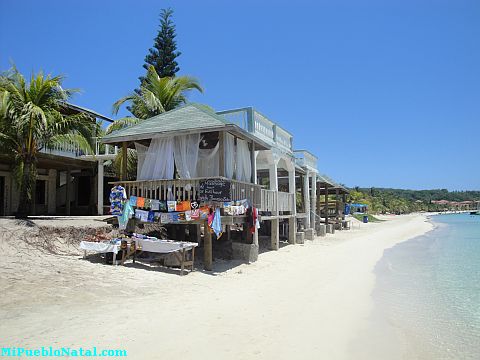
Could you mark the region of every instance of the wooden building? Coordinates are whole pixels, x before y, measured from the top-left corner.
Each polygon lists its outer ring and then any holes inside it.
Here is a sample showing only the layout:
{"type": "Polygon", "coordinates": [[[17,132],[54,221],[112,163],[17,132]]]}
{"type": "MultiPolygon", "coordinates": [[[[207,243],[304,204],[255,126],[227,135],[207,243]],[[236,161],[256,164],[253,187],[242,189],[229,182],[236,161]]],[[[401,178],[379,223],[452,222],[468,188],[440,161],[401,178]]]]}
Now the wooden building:
{"type": "MultiPolygon", "coordinates": [[[[90,154],[82,152],[76,144],[65,143],[55,147],[43,149],[38,156],[38,173],[33,195],[32,215],[95,215],[104,213],[105,193],[108,197],[109,188],[104,189],[104,176],[103,167],[104,161],[110,160],[115,157],[116,149],[110,146],[100,146],[100,140],[93,137],[92,142],[96,144],[94,153],[90,154]]],[[[0,153],[0,216],[14,215],[18,207],[19,194],[12,172],[13,158],[0,153]]],[[[83,112],[91,117],[93,121],[105,121],[110,122],[114,120],[90,110],[71,104],[65,104],[64,112],[68,114],[83,112]]]]}
{"type": "MultiPolygon", "coordinates": [[[[104,137],[103,143],[120,148],[125,161],[128,148],[136,149],[138,158],[137,179],[126,181],[126,167],[123,168],[121,181],[111,183],[125,187],[128,197],[134,196],[163,201],[195,201],[199,199],[213,206],[223,208],[223,200],[238,201],[245,199],[258,211],[261,224],[270,230],[270,249],[279,249],[281,228],[285,230],[289,243],[295,244],[298,236],[313,239],[322,218],[317,212],[318,195],[316,189],[328,189],[327,194],[347,193],[346,189],[319,175],[317,167],[317,157],[305,150],[295,151],[293,147],[293,135],[251,107],[241,108],[214,113],[200,106],[191,104],[145,120],[138,124],[115,132],[104,137]],[[228,186],[228,198],[206,198],[205,183],[216,179],[222,182],[223,186],[228,186]],[[301,199],[296,201],[300,193],[301,199]]],[[[258,230],[250,236],[247,230],[244,237],[234,245],[234,256],[253,262],[259,254],[258,230]]],[[[222,222],[228,234],[237,224],[245,228],[248,220],[245,216],[230,215],[222,208],[222,222]]],[[[204,259],[206,268],[211,269],[212,260],[211,239],[208,231],[204,231],[204,259]]],[[[192,221],[185,225],[195,224],[199,227],[203,221],[192,221]]]]}

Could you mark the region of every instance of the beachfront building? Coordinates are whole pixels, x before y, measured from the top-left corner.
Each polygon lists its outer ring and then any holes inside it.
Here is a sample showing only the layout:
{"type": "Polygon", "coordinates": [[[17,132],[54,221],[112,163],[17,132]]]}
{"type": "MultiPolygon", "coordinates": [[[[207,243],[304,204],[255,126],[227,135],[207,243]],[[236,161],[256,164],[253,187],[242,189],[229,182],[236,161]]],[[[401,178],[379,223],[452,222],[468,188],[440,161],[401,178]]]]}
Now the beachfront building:
{"type": "MultiPolygon", "coordinates": [[[[104,163],[115,158],[116,148],[109,146],[102,146],[99,139],[94,137],[91,142],[95,144],[95,153],[85,153],[76,145],[72,143],[65,143],[55,147],[42,149],[38,157],[38,172],[33,193],[32,215],[95,215],[104,213],[103,203],[108,204],[109,185],[108,181],[115,179],[113,174],[104,174],[104,163]]],[[[13,159],[0,153],[0,216],[14,215],[18,207],[19,195],[12,171],[13,159]]],[[[113,120],[94,111],[71,104],[65,104],[63,111],[67,114],[83,113],[88,115],[94,121],[114,122],[113,120]]]]}
{"type": "MultiPolygon", "coordinates": [[[[282,237],[292,244],[303,241],[304,237],[312,239],[323,217],[317,213],[318,195],[316,189],[333,189],[336,196],[340,195],[340,187],[332,181],[319,175],[316,156],[305,150],[294,151],[293,135],[251,107],[223,111],[215,113],[197,105],[191,104],[145,120],[138,124],[112,133],[103,138],[103,143],[120,148],[126,165],[127,150],[131,148],[137,151],[137,175],[135,180],[126,180],[126,166],[122,169],[122,179],[111,184],[124,187],[128,198],[139,197],[154,201],[200,203],[220,211],[222,226],[231,245],[232,257],[251,261],[255,261],[259,250],[259,234],[268,236],[270,249],[275,250],[279,248],[282,237]],[[251,214],[237,213],[238,206],[245,200],[254,208],[260,223],[259,232],[254,219],[252,224],[251,214]]],[[[177,221],[169,227],[176,227],[174,235],[184,240],[187,232],[191,241],[201,241],[200,230],[202,224],[205,230],[208,222],[199,218],[191,218],[183,222],[185,226],[179,231],[177,221]]],[[[206,269],[211,269],[214,249],[217,243],[212,241],[210,232],[204,230],[204,264],[206,269]]],[[[340,203],[337,203],[335,218],[340,214],[340,203]]],[[[329,224],[329,211],[323,221],[329,224]]],[[[327,190],[327,202],[330,194],[327,190]]]]}

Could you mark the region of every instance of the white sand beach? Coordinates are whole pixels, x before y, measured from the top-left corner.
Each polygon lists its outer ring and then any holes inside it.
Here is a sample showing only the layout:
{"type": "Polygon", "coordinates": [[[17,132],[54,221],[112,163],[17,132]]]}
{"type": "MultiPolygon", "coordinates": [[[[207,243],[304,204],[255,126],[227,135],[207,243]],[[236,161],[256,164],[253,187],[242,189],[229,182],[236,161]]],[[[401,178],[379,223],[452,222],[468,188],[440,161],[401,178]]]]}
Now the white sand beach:
{"type": "Polygon", "coordinates": [[[13,220],[0,220],[1,233],[0,284],[2,291],[0,302],[0,336],[3,346],[31,347],[52,346],[93,347],[127,350],[129,359],[355,359],[350,343],[365,329],[373,305],[371,293],[375,283],[374,268],[386,248],[429,231],[432,227],[424,215],[387,216],[382,223],[358,224],[351,230],[339,232],[301,245],[290,246],[261,254],[258,262],[249,265],[215,261],[217,271],[212,273],[197,271],[182,277],[143,265],[115,267],[81,259],[80,253],[73,244],[64,244],[62,255],[49,254],[34,244],[26,244],[13,220]]]}

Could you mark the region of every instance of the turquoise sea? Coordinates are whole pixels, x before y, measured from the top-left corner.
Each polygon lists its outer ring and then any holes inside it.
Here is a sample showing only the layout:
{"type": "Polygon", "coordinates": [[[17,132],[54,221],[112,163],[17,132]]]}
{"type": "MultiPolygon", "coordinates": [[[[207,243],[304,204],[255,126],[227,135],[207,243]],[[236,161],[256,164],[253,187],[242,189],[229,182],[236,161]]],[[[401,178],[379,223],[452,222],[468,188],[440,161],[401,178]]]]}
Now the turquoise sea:
{"type": "Polygon", "coordinates": [[[435,226],[434,230],[423,236],[401,243],[386,251],[376,267],[375,272],[377,280],[373,296],[377,318],[382,318],[388,332],[395,334],[399,351],[403,354],[400,358],[417,359],[480,359],[480,216],[473,216],[466,214],[432,215],[431,220],[435,226]]]}

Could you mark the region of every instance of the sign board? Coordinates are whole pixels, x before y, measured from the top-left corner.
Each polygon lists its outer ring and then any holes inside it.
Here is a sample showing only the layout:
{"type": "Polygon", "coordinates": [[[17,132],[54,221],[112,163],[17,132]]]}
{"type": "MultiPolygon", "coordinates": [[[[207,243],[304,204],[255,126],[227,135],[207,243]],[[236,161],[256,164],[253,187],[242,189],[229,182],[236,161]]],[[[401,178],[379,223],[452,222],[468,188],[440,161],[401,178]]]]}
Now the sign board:
{"type": "Polygon", "coordinates": [[[231,201],[231,181],[224,179],[209,179],[205,180],[201,180],[199,184],[199,200],[202,201],[219,201],[217,202],[231,201]]]}

